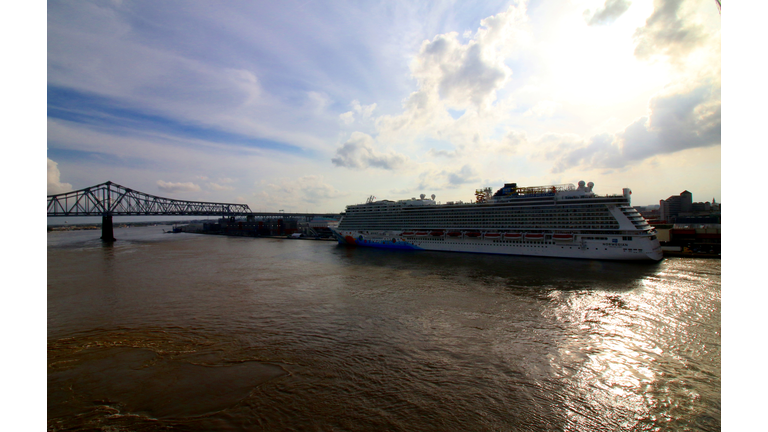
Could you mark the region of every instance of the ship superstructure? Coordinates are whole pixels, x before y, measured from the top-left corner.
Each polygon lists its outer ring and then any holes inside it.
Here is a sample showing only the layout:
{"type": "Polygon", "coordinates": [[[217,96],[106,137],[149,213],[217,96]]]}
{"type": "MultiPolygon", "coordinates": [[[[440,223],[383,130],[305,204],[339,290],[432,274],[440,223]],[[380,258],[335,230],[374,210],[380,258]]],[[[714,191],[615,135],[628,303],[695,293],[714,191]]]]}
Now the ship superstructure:
{"type": "Polygon", "coordinates": [[[435,201],[435,196],[396,201],[370,199],[364,204],[347,206],[344,217],[333,231],[339,243],[361,246],[395,249],[410,249],[577,258],[633,260],[661,260],[662,252],[654,230],[631,205],[631,190],[626,187],[621,195],[599,196],[593,192],[594,183],[585,184],[582,180],[576,187],[572,184],[529,187],[519,187],[514,183],[507,183],[494,194],[490,188],[477,190],[475,203],[451,202],[440,204],[435,201]]]}

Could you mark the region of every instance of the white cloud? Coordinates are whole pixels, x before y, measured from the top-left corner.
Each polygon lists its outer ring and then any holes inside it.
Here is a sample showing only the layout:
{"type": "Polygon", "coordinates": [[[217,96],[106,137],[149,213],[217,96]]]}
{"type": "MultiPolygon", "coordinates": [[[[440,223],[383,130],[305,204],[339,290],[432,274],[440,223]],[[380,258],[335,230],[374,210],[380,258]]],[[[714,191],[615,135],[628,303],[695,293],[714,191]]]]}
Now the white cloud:
{"type": "Polygon", "coordinates": [[[228,185],[222,185],[218,183],[215,183],[211,182],[206,185],[208,189],[216,191],[231,191],[236,189],[232,186],[228,185]]]}
{"type": "Polygon", "coordinates": [[[350,105],[351,105],[353,109],[338,116],[345,125],[349,125],[354,122],[356,117],[363,121],[370,119],[372,113],[376,108],[377,104],[375,103],[368,105],[361,105],[358,100],[353,100],[350,105]]]}
{"type": "Polygon", "coordinates": [[[512,6],[506,11],[482,20],[480,28],[474,38],[466,43],[460,41],[456,32],[438,35],[433,40],[424,42],[412,66],[412,75],[418,80],[421,91],[434,94],[449,107],[460,109],[472,107],[479,110],[489,107],[496,98],[496,92],[502,88],[512,74],[512,70],[505,64],[505,55],[517,42],[518,27],[526,20],[525,8],[524,4],[517,7],[512,6]]]}
{"type": "Polygon", "coordinates": [[[655,0],[653,13],[647,20],[644,27],[638,28],[635,35],[637,46],[634,54],[640,58],[648,58],[656,56],[668,55],[675,61],[702,45],[708,38],[704,28],[701,24],[689,18],[688,6],[683,3],[694,4],[690,7],[701,7],[701,2],[687,0],[655,0]]]}
{"type": "Polygon", "coordinates": [[[324,205],[332,200],[348,196],[348,192],[342,192],[326,182],[323,175],[307,175],[296,178],[279,178],[271,180],[263,180],[256,185],[263,190],[256,193],[255,197],[258,201],[256,208],[263,207],[293,211],[304,211],[311,210],[324,205]],[[310,204],[313,208],[308,209],[301,207],[305,204],[310,204]]]}
{"type": "Polygon", "coordinates": [[[631,4],[630,0],[606,0],[604,7],[599,8],[593,12],[591,11],[585,11],[584,16],[587,24],[591,26],[596,25],[604,25],[613,23],[617,19],[628,10],[631,4]]]}
{"type": "Polygon", "coordinates": [[[540,101],[533,107],[527,111],[524,115],[529,116],[542,117],[546,117],[551,116],[563,105],[559,103],[552,101],[540,101]]]}
{"type": "Polygon", "coordinates": [[[660,95],[652,99],[649,104],[649,115],[638,119],[621,132],[615,134],[603,133],[584,139],[574,135],[548,134],[537,141],[546,150],[544,155],[554,161],[553,172],[558,173],[576,166],[608,169],[612,168],[617,169],[663,154],[674,153],[688,149],[721,145],[721,110],[719,86],[705,83],[696,87],[680,92],[660,95]]]}
{"type": "Polygon", "coordinates": [[[374,149],[375,141],[371,136],[360,132],[354,132],[342,147],[338,148],[332,162],[335,166],[361,169],[370,167],[379,168],[387,170],[393,170],[403,166],[408,159],[403,155],[392,152],[383,153],[379,152],[374,149]]]}
{"type": "Polygon", "coordinates": [[[60,177],[62,177],[58,168],[58,163],[47,157],[47,194],[50,195],[58,194],[72,191],[72,185],[68,183],[62,183],[60,177]]]}
{"type": "Polygon", "coordinates": [[[419,183],[412,192],[428,191],[427,195],[434,191],[449,189],[456,189],[466,184],[479,182],[478,172],[469,164],[465,164],[460,167],[455,167],[446,169],[430,168],[420,173],[418,177],[419,183]]]}
{"type": "Polygon", "coordinates": [[[206,184],[207,188],[214,191],[232,191],[236,188],[231,184],[236,182],[235,180],[227,177],[217,179],[215,182],[210,182],[206,184]]]}
{"type": "Polygon", "coordinates": [[[282,6],[196,3],[176,12],[153,4],[129,3],[113,9],[106,3],[57,3],[49,5],[48,86],[87,100],[82,106],[68,99],[48,121],[48,140],[52,158],[61,150],[83,154],[79,161],[67,160],[65,177],[74,184],[95,184],[113,178],[131,187],[152,189],[160,171],[166,179],[191,179],[206,199],[231,201],[234,197],[259,197],[256,208],[287,207],[281,195],[288,194],[296,210],[305,210],[299,200],[324,197],[325,208],[342,208],[343,194],[330,184],[362,196],[423,187],[452,196],[483,182],[493,186],[514,173],[514,180],[540,184],[556,177],[568,183],[571,170],[638,171],[638,167],[673,166],[671,152],[697,153],[715,159],[719,143],[720,73],[719,15],[715,6],[688,1],[559,0],[537,3],[529,17],[524,3],[499,12],[494,2],[456,8],[451,2],[422,5],[302,5],[303,11],[286,12],[282,6]],[[366,21],[363,31],[342,24],[366,21]],[[244,185],[257,184],[263,190],[256,195],[244,185]],[[313,182],[305,176],[309,172],[326,176],[313,182]],[[164,22],[163,28],[135,23],[164,22]],[[302,187],[316,191],[305,198],[302,187]],[[248,13],[261,8],[265,14],[248,13]]]}
{"type": "Polygon", "coordinates": [[[316,91],[309,91],[300,105],[290,103],[284,98],[264,89],[258,76],[257,65],[238,62],[239,67],[212,62],[179,49],[139,37],[146,35],[132,24],[134,11],[110,8],[107,4],[74,4],[56,6],[56,13],[49,13],[48,84],[99,96],[123,109],[138,110],[183,122],[253,137],[291,144],[301,148],[324,149],[327,143],[317,135],[327,123],[324,110],[330,103],[328,96],[316,91]],[[312,124],[316,132],[308,134],[306,124],[312,124]]]}
{"type": "Polygon", "coordinates": [[[346,112],[339,115],[340,120],[346,125],[351,125],[354,121],[354,112],[350,111],[346,112]]]}
{"type": "Polygon", "coordinates": [[[457,32],[442,33],[423,42],[411,65],[411,76],[417,81],[417,89],[402,102],[403,111],[399,114],[381,116],[376,120],[378,139],[387,142],[414,141],[420,137],[442,137],[458,133],[461,125],[498,116],[498,109],[492,109],[500,91],[507,84],[513,73],[507,62],[510,53],[529,43],[525,3],[511,6],[505,11],[481,20],[481,26],[470,40],[463,42],[457,32]],[[463,115],[455,122],[448,110],[464,111],[463,115]]]}
{"type": "Polygon", "coordinates": [[[201,187],[191,182],[175,182],[166,182],[162,180],[158,180],[156,184],[161,191],[166,192],[174,193],[183,192],[201,192],[201,187]]]}

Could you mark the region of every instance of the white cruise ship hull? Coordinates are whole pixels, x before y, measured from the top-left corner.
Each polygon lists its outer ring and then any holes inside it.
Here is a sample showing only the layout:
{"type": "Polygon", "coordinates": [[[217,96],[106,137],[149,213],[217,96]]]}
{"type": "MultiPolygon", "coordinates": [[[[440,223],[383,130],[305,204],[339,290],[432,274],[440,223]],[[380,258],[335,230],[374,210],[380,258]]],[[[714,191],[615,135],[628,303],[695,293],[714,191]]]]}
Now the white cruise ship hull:
{"type": "Polygon", "coordinates": [[[520,239],[516,240],[484,236],[470,237],[465,234],[455,237],[445,235],[432,235],[428,233],[420,235],[403,235],[405,232],[393,231],[361,231],[333,229],[334,236],[342,244],[365,247],[401,250],[424,250],[454,252],[531,256],[609,260],[623,260],[658,261],[664,258],[658,241],[646,236],[635,236],[630,239],[620,236],[611,236],[592,239],[587,236],[576,236],[571,240],[553,240],[550,234],[541,239],[531,240],[520,239]]]}

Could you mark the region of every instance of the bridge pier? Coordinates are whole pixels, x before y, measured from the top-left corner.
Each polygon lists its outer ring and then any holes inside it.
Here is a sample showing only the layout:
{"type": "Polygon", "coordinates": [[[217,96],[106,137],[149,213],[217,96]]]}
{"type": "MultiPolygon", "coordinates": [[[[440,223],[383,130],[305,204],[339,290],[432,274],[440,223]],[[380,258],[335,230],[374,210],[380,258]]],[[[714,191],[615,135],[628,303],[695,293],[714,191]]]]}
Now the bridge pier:
{"type": "Polygon", "coordinates": [[[101,239],[105,242],[112,242],[116,240],[114,237],[112,215],[102,215],[102,234],[101,239]]]}

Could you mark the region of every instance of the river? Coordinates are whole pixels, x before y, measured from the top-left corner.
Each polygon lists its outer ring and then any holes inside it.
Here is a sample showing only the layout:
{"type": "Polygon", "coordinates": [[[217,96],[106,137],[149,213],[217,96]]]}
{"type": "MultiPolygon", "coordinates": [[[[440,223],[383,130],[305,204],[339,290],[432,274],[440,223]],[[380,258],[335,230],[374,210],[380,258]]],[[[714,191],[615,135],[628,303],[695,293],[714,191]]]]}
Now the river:
{"type": "Polygon", "coordinates": [[[98,231],[52,232],[47,235],[48,430],[175,431],[243,430],[362,431],[522,430],[526,431],[721,430],[721,271],[719,259],[667,258],[656,264],[347,248],[333,242],[163,233],[160,227],[116,228],[114,245],[101,244],[98,231]]]}

